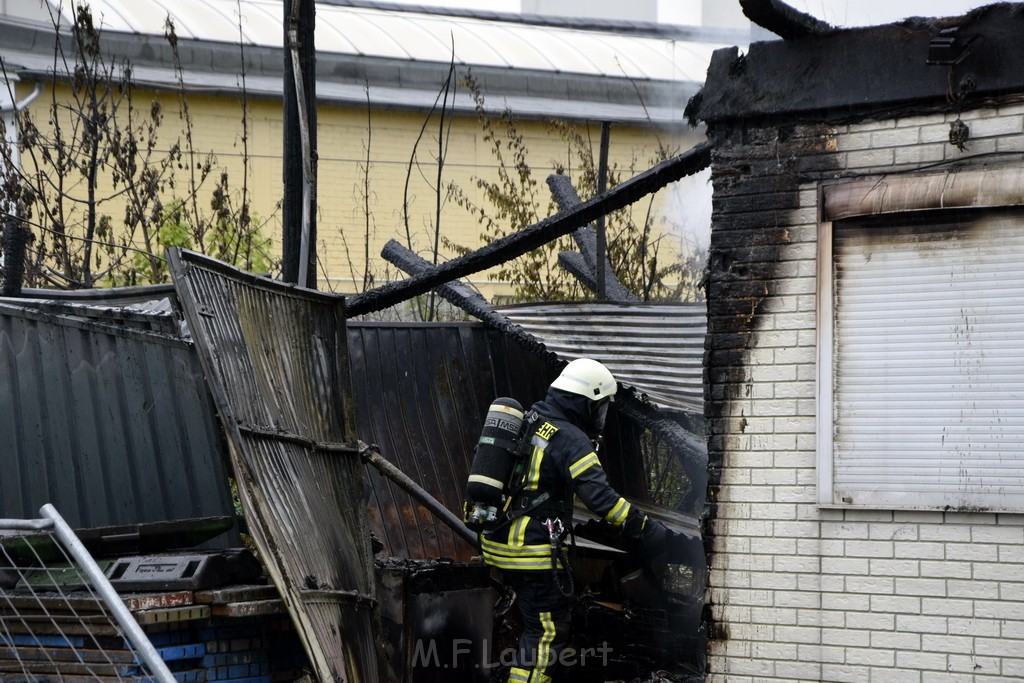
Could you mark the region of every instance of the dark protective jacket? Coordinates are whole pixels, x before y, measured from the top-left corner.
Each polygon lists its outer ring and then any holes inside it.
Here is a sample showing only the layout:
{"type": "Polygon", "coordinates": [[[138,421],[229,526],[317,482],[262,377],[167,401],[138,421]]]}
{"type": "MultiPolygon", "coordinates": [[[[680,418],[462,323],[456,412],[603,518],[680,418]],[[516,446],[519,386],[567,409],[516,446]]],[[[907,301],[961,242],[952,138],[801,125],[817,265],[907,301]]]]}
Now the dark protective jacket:
{"type": "Polygon", "coordinates": [[[533,428],[532,448],[523,477],[522,491],[512,498],[511,507],[512,511],[525,509],[544,492],[550,497],[538,507],[491,532],[485,532],[481,537],[482,554],[487,564],[505,570],[551,570],[553,561],[550,531],[545,524],[547,520],[558,518],[565,529],[570,529],[574,493],[588,509],[619,528],[629,520],[629,526],[642,527],[643,512],[634,508],[610,486],[590,439],[580,426],[591,423],[591,401],[585,397],[552,388],[544,400],[531,406],[540,415],[533,428]]]}

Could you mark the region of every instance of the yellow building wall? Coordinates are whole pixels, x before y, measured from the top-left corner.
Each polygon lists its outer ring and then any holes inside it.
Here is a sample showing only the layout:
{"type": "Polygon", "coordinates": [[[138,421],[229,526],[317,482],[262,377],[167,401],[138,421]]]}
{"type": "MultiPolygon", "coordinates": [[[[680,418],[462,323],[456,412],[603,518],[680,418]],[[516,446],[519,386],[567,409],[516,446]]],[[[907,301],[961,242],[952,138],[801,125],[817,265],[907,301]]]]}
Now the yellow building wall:
{"type": "MultiPolygon", "coordinates": [[[[433,116],[422,133],[406,193],[407,172],[426,114],[416,113],[321,104],[318,109],[318,278],[322,289],[345,293],[360,292],[366,265],[367,210],[369,214],[369,260],[376,284],[403,276],[379,256],[382,246],[392,237],[405,244],[410,237],[414,251],[431,260],[437,196],[438,118],[433,116]],[[408,236],[401,213],[407,195],[410,215],[408,236]]],[[[440,221],[443,236],[455,244],[473,248],[482,245],[478,221],[448,196],[447,185],[454,182],[476,203],[485,203],[475,178],[496,179],[496,162],[476,116],[451,116],[441,181],[444,198],[440,221]]],[[[281,237],[282,135],[281,103],[277,100],[249,98],[248,183],[254,215],[268,221],[263,234],[272,239],[274,256],[279,258],[281,237]]],[[[233,189],[240,192],[243,177],[242,98],[189,94],[188,103],[192,118],[192,147],[200,158],[210,151],[217,157],[215,169],[197,199],[207,207],[218,169],[226,169],[233,189]]],[[[550,194],[543,179],[559,165],[575,168],[579,161],[570,158],[568,145],[545,121],[523,120],[517,123],[526,141],[542,217],[547,213],[550,194]]],[[[623,168],[635,163],[637,173],[652,165],[658,140],[676,150],[687,149],[698,141],[698,133],[670,133],[642,127],[612,126],[610,160],[623,168]]],[[[152,99],[160,100],[164,114],[160,147],[165,150],[182,135],[179,98],[176,94],[135,91],[135,106],[146,112],[152,99]]],[[[484,272],[470,279],[487,296],[511,294],[512,283],[491,283],[484,272]]],[[[53,93],[47,89],[29,108],[37,121],[45,121],[53,93]]],[[[670,222],[661,254],[673,253],[681,239],[673,231],[670,222]]],[[[655,216],[673,212],[671,202],[659,198],[655,203],[655,216]]],[[[592,125],[588,131],[596,159],[601,127],[592,125]]],[[[123,213],[114,201],[102,209],[118,221],[123,213]]],[[[187,186],[180,168],[175,195],[182,196],[187,186]]],[[[454,256],[452,250],[441,244],[441,261],[454,256]]],[[[66,101],[69,90],[59,85],[55,96],[66,101]]],[[[647,207],[637,205],[641,217],[647,207]]]]}

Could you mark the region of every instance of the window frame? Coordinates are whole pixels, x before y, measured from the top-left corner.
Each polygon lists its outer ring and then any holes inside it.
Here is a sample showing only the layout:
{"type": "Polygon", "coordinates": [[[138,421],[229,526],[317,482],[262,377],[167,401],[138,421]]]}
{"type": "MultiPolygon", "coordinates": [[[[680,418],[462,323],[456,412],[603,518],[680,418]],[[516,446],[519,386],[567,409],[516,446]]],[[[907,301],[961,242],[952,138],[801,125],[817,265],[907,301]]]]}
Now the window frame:
{"type": "MultiPolygon", "coordinates": [[[[835,293],[833,244],[835,223],[843,219],[901,214],[925,215],[929,212],[957,209],[1006,209],[1024,207],[1024,168],[1007,164],[986,164],[977,166],[934,172],[917,171],[825,181],[818,184],[818,210],[816,259],[816,369],[815,414],[817,503],[820,508],[855,509],[902,509],[943,510],[944,506],[932,503],[910,506],[899,506],[879,501],[855,503],[837,499],[834,480],[835,448],[834,442],[835,380],[833,366],[835,346],[833,298],[835,293]]],[[[1019,507],[1000,511],[1021,512],[1024,506],[1019,507]]]]}

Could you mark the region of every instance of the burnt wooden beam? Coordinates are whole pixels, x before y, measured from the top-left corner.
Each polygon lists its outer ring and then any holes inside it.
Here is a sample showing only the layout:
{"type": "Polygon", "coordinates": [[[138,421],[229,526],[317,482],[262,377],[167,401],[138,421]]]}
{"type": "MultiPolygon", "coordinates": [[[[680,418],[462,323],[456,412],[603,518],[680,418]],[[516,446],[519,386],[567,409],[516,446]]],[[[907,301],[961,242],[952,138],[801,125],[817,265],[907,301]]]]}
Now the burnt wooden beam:
{"type": "MultiPolygon", "coordinates": [[[[699,515],[707,487],[707,446],[702,439],[684,429],[680,424],[666,417],[655,407],[639,399],[631,391],[623,391],[616,394],[616,403],[626,416],[648,429],[678,457],[691,483],[691,487],[679,509],[699,515]]],[[[454,305],[471,314],[544,360],[558,360],[555,354],[547,350],[543,343],[518,325],[499,313],[481,296],[463,283],[448,283],[433,288],[443,297],[454,305]]],[[[414,276],[427,272],[436,266],[392,239],[384,247],[381,254],[395,266],[414,276]]]]}
{"type": "MultiPolygon", "coordinates": [[[[510,338],[538,357],[550,361],[558,361],[557,355],[547,349],[542,342],[506,317],[494,311],[490,303],[468,285],[458,281],[454,281],[433,287],[435,292],[454,305],[510,338]]],[[[383,248],[381,254],[388,261],[408,274],[415,276],[425,273],[436,267],[392,238],[383,248]]]]}
{"type": "Polygon", "coordinates": [[[564,251],[558,253],[558,264],[572,275],[585,287],[591,291],[598,292],[596,277],[591,267],[586,263],[585,258],[581,253],[573,251],[564,251]]]}
{"type": "Polygon", "coordinates": [[[365,463],[374,467],[386,478],[397,485],[432,513],[445,524],[459,537],[475,548],[480,548],[477,534],[472,531],[455,515],[400,469],[383,457],[377,445],[368,445],[360,442],[359,451],[361,457],[365,463]]]}
{"type": "Polygon", "coordinates": [[[569,177],[561,173],[552,173],[545,179],[554,200],[558,206],[560,211],[565,211],[581,203],[581,200],[576,190],[569,177]]]}
{"type": "Polygon", "coordinates": [[[348,316],[360,315],[387,308],[453,280],[499,265],[583,226],[600,216],[633,203],[675,181],[704,169],[711,164],[711,152],[718,139],[708,139],[685,153],[660,163],[650,169],[571,209],[545,219],[516,233],[500,238],[473,252],[453,259],[430,270],[401,281],[392,282],[352,297],[348,301],[346,312],[348,316]]]}
{"type": "MultiPolygon", "coordinates": [[[[571,233],[582,255],[582,262],[564,252],[559,254],[559,263],[578,279],[590,290],[598,293],[597,242],[597,230],[592,226],[584,226],[571,233]],[[589,269],[584,271],[579,270],[581,265],[589,269]]],[[[553,198],[561,211],[567,211],[581,204],[581,200],[569,177],[562,174],[550,174],[546,180],[553,198]]],[[[616,277],[609,261],[605,257],[605,292],[608,299],[615,301],[639,301],[638,297],[629,292],[616,277]]]]}
{"type": "Polygon", "coordinates": [[[831,25],[808,14],[801,12],[779,0],[740,0],[740,4],[745,15],[754,23],[788,40],[818,35],[824,35],[835,30],[831,25]]]}

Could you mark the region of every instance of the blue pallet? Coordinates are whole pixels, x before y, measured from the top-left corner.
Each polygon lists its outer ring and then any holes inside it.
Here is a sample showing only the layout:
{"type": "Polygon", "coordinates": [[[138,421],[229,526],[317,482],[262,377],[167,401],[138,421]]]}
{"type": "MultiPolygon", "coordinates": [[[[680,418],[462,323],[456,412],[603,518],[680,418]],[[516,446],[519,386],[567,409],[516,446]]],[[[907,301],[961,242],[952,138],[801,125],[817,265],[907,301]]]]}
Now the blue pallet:
{"type": "Polygon", "coordinates": [[[206,683],[208,680],[205,670],[196,669],[182,672],[173,672],[173,676],[178,683],[206,683]]]}
{"type": "MultiPolygon", "coordinates": [[[[39,635],[8,635],[0,635],[0,642],[24,646],[61,647],[82,647],[86,645],[87,638],[83,636],[39,635]]],[[[92,644],[90,638],[88,644],[92,644]]]]}
{"type": "Polygon", "coordinates": [[[204,643],[192,643],[188,644],[156,649],[159,656],[166,662],[202,658],[206,653],[206,648],[204,643]]]}

